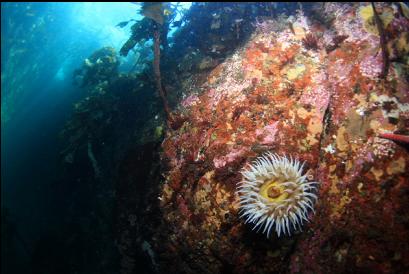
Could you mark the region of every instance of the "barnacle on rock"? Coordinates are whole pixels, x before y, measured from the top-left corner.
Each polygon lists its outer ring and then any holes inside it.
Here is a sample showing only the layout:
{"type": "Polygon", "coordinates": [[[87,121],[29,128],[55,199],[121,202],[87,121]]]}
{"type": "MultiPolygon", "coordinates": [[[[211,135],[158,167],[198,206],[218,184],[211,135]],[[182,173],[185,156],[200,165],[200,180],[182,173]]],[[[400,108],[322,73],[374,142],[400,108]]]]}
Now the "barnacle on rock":
{"type": "Polygon", "coordinates": [[[313,207],[314,201],[317,197],[315,193],[317,182],[308,182],[307,175],[302,175],[302,171],[304,164],[300,164],[298,160],[268,152],[257,158],[247,169],[242,170],[243,177],[237,192],[240,198],[241,217],[246,217],[246,223],[250,223],[254,224],[253,230],[258,227],[258,231],[264,226],[263,232],[269,237],[271,229],[274,227],[277,235],[286,234],[291,235],[291,232],[300,229],[303,223],[303,220],[308,221],[308,210],[314,211],[313,207]]]}

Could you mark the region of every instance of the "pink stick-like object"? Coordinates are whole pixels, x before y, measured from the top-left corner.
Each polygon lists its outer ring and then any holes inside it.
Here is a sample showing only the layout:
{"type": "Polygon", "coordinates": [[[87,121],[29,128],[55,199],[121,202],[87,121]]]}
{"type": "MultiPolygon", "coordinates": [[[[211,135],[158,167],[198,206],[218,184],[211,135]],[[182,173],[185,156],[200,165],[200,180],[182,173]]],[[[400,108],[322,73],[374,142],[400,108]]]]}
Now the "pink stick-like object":
{"type": "Polygon", "coordinates": [[[408,135],[404,135],[389,133],[381,133],[380,132],[379,137],[389,139],[395,141],[401,141],[399,142],[409,143],[409,137],[408,135]]]}

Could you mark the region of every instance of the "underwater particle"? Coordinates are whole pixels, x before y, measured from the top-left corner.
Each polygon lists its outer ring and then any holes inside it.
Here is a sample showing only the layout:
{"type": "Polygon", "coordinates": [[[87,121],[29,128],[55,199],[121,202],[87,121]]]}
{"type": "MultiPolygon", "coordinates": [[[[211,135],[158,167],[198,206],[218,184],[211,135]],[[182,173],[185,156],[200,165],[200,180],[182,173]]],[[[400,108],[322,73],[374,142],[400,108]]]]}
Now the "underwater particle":
{"type": "Polygon", "coordinates": [[[297,159],[289,158],[268,152],[255,160],[247,169],[243,169],[242,174],[243,178],[237,191],[240,198],[240,207],[241,217],[246,217],[245,223],[250,223],[254,224],[253,230],[258,227],[258,231],[264,226],[262,233],[266,233],[268,238],[273,226],[279,238],[281,234],[291,235],[291,231],[301,229],[304,220],[308,222],[308,209],[314,211],[313,207],[314,201],[318,197],[315,195],[317,182],[308,182],[306,174],[302,175],[303,165],[297,159]],[[292,224],[293,229],[289,228],[292,224]]]}

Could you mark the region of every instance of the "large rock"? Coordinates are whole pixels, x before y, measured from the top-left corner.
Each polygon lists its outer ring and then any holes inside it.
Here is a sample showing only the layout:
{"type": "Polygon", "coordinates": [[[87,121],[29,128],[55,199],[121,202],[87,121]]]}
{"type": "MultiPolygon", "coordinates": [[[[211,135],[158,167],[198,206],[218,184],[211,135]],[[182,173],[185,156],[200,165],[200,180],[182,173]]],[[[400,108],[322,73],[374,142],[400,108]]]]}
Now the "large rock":
{"type": "Polygon", "coordinates": [[[387,26],[389,46],[396,45],[395,57],[386,79],[379,79],[383,64],[378,35],[370,26],[371,20],[367,5],[332,4],[323,5],[316,13],[330,23],[325,26],[300,13],[286,21],[268,21],[261,25],[246,45],[212,71],[203,85],[194,88],[203,92],[189,96],[181,105],[181,110],[188,118],[178,130],[169,132],[163,144],[163,159],[169,170],[159,198],[163,221],[152,239],[152,245],[159,267],[170,273],[269,273],[273,272],[312,273],[378,272],[390,273],[409,270],[409,183],[407,178],[409,162],[408,151],[401,145],[377,136],[381,131],[388,131],[409,134],[409,106],[407,52],[408,19],[390,6],[377,4],[381,18],[392,17],[387,26]],[[309,179],[320,182],[315,214],[310,214],[310,223],[304,226],[304,230],[289,237],[266,237],[253,231],[239,218],[236,185],[241,180],[240,169],[265,150],[294,157],[306,162],[305,170],[309,179]],[[278,24],[290,26],[281,31],[276,32],[278,24]]]}

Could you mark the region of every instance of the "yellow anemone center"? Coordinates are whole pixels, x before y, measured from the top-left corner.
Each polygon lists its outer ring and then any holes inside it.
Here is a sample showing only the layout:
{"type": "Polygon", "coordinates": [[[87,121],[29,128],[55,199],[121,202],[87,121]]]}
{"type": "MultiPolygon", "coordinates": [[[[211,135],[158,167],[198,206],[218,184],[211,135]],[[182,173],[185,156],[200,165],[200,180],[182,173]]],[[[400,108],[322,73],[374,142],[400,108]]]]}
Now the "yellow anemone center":
{"type": "Polygon", "coordinates": [[[263,184],[260,189],[259,194],[270,202],[280,202],[287,198],[288,197],[288,193],[284,191],[285,189],[282,185],[278,184],[279,183],[273,180],[272,181],[268,181],[263,184]]]}

